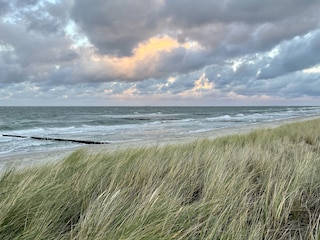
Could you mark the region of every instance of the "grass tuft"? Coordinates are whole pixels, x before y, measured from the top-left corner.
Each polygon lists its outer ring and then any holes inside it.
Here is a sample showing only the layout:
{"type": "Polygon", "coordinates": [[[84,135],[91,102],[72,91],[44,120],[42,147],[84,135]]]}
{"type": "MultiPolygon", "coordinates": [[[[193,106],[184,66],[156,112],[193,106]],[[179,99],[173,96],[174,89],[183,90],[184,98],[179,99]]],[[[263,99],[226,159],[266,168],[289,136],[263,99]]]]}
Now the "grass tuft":
{"type": "Polygon", "coordinates": [[[83,150],[77,151],[58,163],[16,170],[10,169],[1,173],[0,180],[0,239],[197,239],[320,239],[320,119],[310,121],[285,125],[275,129],[257,130],[245,135],[233,135],[211,140],[200,140],[187,144],[134,148],[99,154],[90,154],[83,150]]]}

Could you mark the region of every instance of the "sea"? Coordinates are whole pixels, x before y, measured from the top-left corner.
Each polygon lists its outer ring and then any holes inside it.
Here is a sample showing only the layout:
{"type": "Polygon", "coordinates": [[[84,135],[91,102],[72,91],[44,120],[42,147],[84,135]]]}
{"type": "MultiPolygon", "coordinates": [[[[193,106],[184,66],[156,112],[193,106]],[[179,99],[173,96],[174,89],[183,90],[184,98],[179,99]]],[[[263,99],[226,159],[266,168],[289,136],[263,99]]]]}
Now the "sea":
{"type": "Polygon", "coordinates": [[[283,106],[279,107],[0,107],[0,157],[15,154],[39,152],[72,148],[84,145],[84,143],[34,139],[37,138],[62,139],[99,142],[113,144],[118,144],[146,140],[154,140],[158,138],[183,137],[189,135],[233,127],[258,124],[266,122],[310,116],[320,115],[320,107],[305,106],[301,107],[288,107],[283,106]]]}

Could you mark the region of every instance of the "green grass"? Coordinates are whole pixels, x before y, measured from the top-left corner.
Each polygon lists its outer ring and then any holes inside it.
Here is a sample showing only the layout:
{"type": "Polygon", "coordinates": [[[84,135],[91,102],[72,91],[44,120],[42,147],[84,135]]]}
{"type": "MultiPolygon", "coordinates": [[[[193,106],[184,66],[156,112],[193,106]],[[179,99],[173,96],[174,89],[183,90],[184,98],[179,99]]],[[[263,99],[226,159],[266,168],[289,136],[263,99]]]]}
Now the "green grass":
{"type": "Polygon", "coordinates": [[[201,140],[188,144],[134,148],[93,155],[81,150],[75,152],[61,162],[17,170],[7,169],[0,177],[0,239],[161,239],[253,239],[320,239],[320,119],[286,125],[274,129],[257,130],[245,135],[237,135],[224,137],[213,140],[201,140]]]}

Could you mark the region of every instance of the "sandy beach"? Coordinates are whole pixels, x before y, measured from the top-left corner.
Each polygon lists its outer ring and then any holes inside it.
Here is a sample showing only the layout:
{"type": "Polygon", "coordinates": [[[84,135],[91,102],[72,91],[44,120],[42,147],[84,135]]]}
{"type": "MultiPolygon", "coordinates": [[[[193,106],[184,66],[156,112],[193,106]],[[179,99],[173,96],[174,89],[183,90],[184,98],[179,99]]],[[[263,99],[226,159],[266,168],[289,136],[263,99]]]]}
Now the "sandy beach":
{"type": "Polygon", "coordinates": [[[281,125],[301,121],[305,121],[313,119],[320,118],[320,115],[316,116],[312,116],[295,118],[283,120],[262,123],[252,124],[244,126],[229,128],[218,129],[213,131],[204,132],[185,135],[178,137],[175,136],[170,138],[159,138],[146,141],[138,141],[122,143],[112,143],[104,145],[84,145],[86,146],[44,152],[22,153],[3,155],[5,156],[0,156],[0,171],[4,170],[7,167],[14,167],[16,168],[32,166],[38,164],[58,161],[66,157],[76,150],[81,148],[84,149],[90,153],[96,153],[108,151],[112,151],[134,147],[144,147],[157,145],[161,146],[169,144],[177,144],[186,143],[205,138],[212,139],[223,136],[238,134],[244,134],[254,130],[260,129],[275,128],[281,125]]]}

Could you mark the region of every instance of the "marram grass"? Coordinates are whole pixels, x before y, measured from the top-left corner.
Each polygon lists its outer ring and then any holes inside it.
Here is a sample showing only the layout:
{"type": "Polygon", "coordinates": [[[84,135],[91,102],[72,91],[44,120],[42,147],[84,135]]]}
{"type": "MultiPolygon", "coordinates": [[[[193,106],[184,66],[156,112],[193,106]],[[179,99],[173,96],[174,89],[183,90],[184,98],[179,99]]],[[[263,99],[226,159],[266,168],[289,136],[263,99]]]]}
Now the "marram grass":
{"type": "Polygon", "coordinates": [[[200,140],[189,144],[171,145],[160,147],[135,148],[94,155],[81,150],[75,152],[61,162],[18,170],[6,170],[0,177],[0,239],[143,239],[269,239],[320,239],[320,119],[310,121],[285,125],[278,128],[254,131],[248,134],[223,137],[215,140],[200,140]]]}

